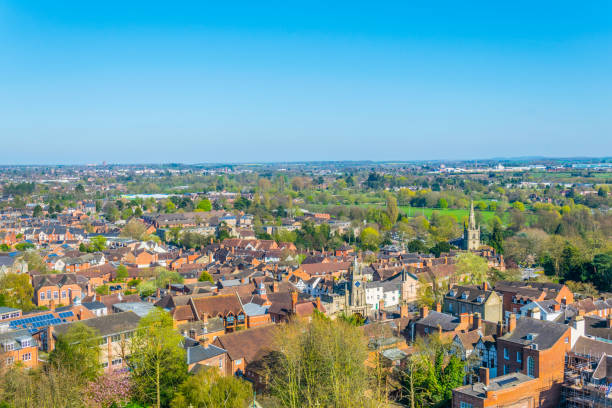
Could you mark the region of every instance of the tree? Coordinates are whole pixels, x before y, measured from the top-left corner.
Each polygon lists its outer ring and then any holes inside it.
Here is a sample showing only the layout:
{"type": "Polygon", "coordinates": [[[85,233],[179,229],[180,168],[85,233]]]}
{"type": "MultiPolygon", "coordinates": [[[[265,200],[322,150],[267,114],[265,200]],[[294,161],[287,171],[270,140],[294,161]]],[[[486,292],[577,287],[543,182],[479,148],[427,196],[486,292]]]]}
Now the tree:
{"type": "Polygon", "coordinates": [[[438,208],[444,209],[448,208],[448,201],[444,198],[440,198],[438,201],[438,208]]]}
{"type": "Polygon", "coordinates": [[[99,235],[91,238],[91,243],[92,249],[96,252],[100,252],[105,250],[106,249],[106,245],[107,239],[103,236],[99,235]]]}
{"type": "Polygon", "coordinates": [[[121,264],[117,267],[116,274],[116,279],[119,280],[124,280],[128,278],[129,274],[126,266],[122,264],[121,264]]]}
{"type": "Polygon", "coordinates": [[[246,211],[249,207],[251,203],[246,197],[245,197],[240,196],[242,197],[240,197],[234,201],[233,207],[237,210],[242,211],[246,211]]]}
{"type": "Polygon", "coordinates": [[[172,401],[172,408],[178,408],[200,407],[205,408],[243,408],[252,396],[251,384],[234,376],[222,376],[215,367],[209,369],[200,371],[196,374],[187,378],[181,385],[177,394],[172,401]]]}
{"type": "Polygon", "coordinates": [[[38,204],[34,207],[33,212],[33,217],[37,218],[42,216],[42,211],[43,211],[42,207],[38,204]]]}
{"type": "Polygon", "coordinates": [[[80,378],[88,380],[94,380],[100,373],[101,367],[99,361],[100,348],[98,342],[98,333],[92,328],[81,322],[77,322],[72,324],[66,332],[58,336],[55,345],[55,349],[49,354],[49,364],[59,370],[68,370],[74,373],[80,378]]]}
{"type": "Polygon", "coordinates": [[[409,242],[407,248],[409,252],[416,253],[427,253],[428,249],[424,242],[418,239],[416,239],[409,242]]]}
{"type": "Polygon", "coordinates": [[[185,360],[185,352],[181,345],[182,336],[173,329],[173,319],[169,313],[159,308],[155,308],[142,318],[129,346],[130,357],[127,361],[132,373],[132,377],[137,397],[140,402],[147,404],[153,404],[158,408],[165,406],[171,401],[178,387],[187,376],[187,366],[185,360]]]}
{"type": "Polygon", "coordinates": [[[461,253],[457,258],[456,267],[456,275],[460,277],[465,275],[472,284],[481,284],[485,279],[489,268],[486,260],[483,258],[471,252],[461,253]]]}
{"type": "Polygon", "coordinates": [[[501,220],[496,216],[492,218],[492,231],[490,236],[489,243],[499,254],[503,253],[503,230],[501,220]]]}
{"type": "Polygon", "coordinates": [[[208,271],[202,271],[198,279],[198,281],[203,282],[205,281],[214,282],[213,278],[208,271]]]}
{"type": "Polygon", "coordinates": [[[605,292],[609,292],[612,288],[612,253],[603,253],[595,255],[591,263],[592,273],[592,280],[596,287],[601,291],[605,292]]]}
{"type": "Polygon", "coordinates": [[[146,232],[147,227],[144,223],[135,219],[129,220],[121,231],[120,235],[124,237],[128,237],[137,240],[141,240],[144,236],[146,232]]]}
{"type": "Polygon", "coordinates": [[[212,210],[212,205],[209,199],[206,198],[199,201],[196,207],[199,211],[200,210],[207,212],[212,210]]]}
{"type": "Polygon", "coordinates": [[[524,212],[525,210],[525,206],[522,202],[518,201],[516,201],[512,203],[512,207],[517,210],[521,212],[524,212]]]}
{"type": "Polygon", "coordinates": [[[395,196],[389,193],[386,196],[386,207],[385,212],[388,217],[391,224],[392,226],[396,223],[399,213],[399,209],[397,204],[397,200],[395,196]]]}
{"type": "Polygon", "coordinates": [[[334,321],[315,313],[310,322],[298,320],[279,328],[275,346],[276,352],[271,355],[267,362],[271,395],[278,401],[279,406],[292,408],[305,407],[365,407],[377,405],[371,392],[372,380],[371,374],[365,363],[368,353],[366,340],[360,328],[339,320],[334,321]]]}
{"type": "Polygon", "coordinates": [[[155,283],[156,287],[162,289],[166,288],[169,284],[174,283],[183,283],[184,279],[179,273],[175,271],[171,271],[161,267],[157,267],[155,271],[157,275],[155,279],[155,283]]]}
{"type": "Polygon", "coordinates": [[[28,274],[22,274],[8,273],[1,277],[0,278],[0,294],[4,300],[4,303],[9,307],[19,308],[26,312],[32,310],[34,307],[32,300],[34,294],[34,290],[30,282],[28,274]]]}
{"type": "Polygon", "coordinates": [[[452,398],[452,390],[462,385],[463,378],[465,374],[464,364],[452,351],[452,343],[448,340],[443,340],[437,335],[432,335],[425,338],[419,337],[414,345],[415,351],[410,357],[405,371],[402,376],[403,388],[407,391],[407,395],[402,399],[412,407],[440,407],[449,406],[452,398]]]}
{"type": "Polygon", "coordinates": [[[108,295],[109,293],[109,286],[105,284],[99,286],[97,286],[95,290],[98,295],[108,295]]]}
{"type": "Polygon", "coordinates": [[[362,230],[360,236],[362,248],[370,250],[377,251],[379,246],[380,238],[379,234],[377,230],[371,227],[367,227],[362,230]]]}

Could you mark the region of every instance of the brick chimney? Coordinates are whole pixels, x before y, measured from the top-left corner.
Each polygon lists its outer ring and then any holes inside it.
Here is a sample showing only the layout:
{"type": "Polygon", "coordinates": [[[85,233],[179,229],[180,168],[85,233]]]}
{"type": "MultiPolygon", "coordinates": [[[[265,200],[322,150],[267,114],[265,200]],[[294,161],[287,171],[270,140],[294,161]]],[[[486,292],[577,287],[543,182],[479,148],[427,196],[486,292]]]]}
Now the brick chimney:
{"type": "Polygon", "coordinates": [[[482,285],[483,290],[486,291],[490,290],[489,287],[488,283],[485,280],[482,285]]]}
{"type": "Polygon", "coordinates": [[[498,322],[497,325],[497,331],[496,333],[498,337],[501,337],[503,334],[503,326],[502,322],[498,322]]]}
{"type": "Polygon", "coordinates": [[[427,306],[423,306],[421,309],[420,314],[421,314],[421,318],[426,318],[428,316],[429,312],[429,308],[427,306]]]}
{"type": "Polygon", "coordinates": [[[477,330],[482,328],[482,321],[480,313],[475,313],[474,315],[473,322],[474,322],[473,326],[474,330],[477,330]]]}
{"type": "Polygon", "coordinates": [[[298,300],[298,295],[297,291],[292,291],[291,294],[291,308],[293,313],[295,314],[296,312],[296,308],[298,300]]]}
{"type": "Polygon", "coordinates": [[[508,332],[513,332],[516,328],[516,314],[512,313],[513,314],[510,314],[508,321],[508,332]]]}
{"type": "Polygon", "coordinates": [[[441,313],[442,311],[442,306],[440,302],[436,302],[435,307],[436,312],[441,313]]]}
{"type": "Polygon", "coordinates": [[[400,307],[400,317],[403,318],[408,316],[408,306],[404,301],[400,307]]]}
{"type": "Polygon", "coordinates": [[[480,382],[482,382],[485,386],[489,386],[490,379],[489,374],[489,369],[485,367],[480,367],[479,370],[479,376],[480,382]]]}
{"type": "Polygon", "coordinates": [[[55,340],[53,336],[54,329],[53,325],[49,325],[47,328],[47,351],[50,352],[54,350],[55,346],[55,340]]]}
{"type": "Polygon", "coordinates": [[[460,328],[461,330],[465,330],[469,328],[469,315],[466,313],[461,313],[460,316],[460,328]]]}
{"type": "Polygon", "coordinates": [[[560,304],[556,303],[553,306],[553,311],[560,311],[560,304]]]}
{"type": "Polygon", "coordinates": [[[274,281],[273,283],[272,292],[274,293],[278,293],[279,291],[279,286],[278,282],[274,281]]]}
{"type": "Polygon", "coordinates": [[[611,328],[612,326],[612,315],[608,315],[606,319],[606,326],[607,328],[611,328]]]}
{"type": "Polygon", "coordinates": [[[321,301],[320,297],[317,297],[316,300],[316,307],[318,311],[319,309],[319,312],[322,308],[321,301]]]}

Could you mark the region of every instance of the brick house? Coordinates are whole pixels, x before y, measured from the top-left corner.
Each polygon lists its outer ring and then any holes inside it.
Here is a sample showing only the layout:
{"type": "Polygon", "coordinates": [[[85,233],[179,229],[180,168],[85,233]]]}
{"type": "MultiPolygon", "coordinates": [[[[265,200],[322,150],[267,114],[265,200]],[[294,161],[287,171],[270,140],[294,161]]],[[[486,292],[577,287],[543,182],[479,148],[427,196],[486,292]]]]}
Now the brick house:
{"type": "Polygon", "coordinates": [[[508,321],[508,332],[497,340],[498,372],[502,374],[491,381],[488,368],[481,368],[480,382],[453,390],[453,407],[461,408],[478,407],[557,407],[561,396],[561,386],[564,379],[565,354],[571,349],[571,332],[569,326],[523,316],[516,322],[516,315],[511,314],[508,321]]]}
{"type": "Polygon", "coordinates": [[[444,299],[443,311],[450,314],[457,316],[463,313],[473,314],[474,313],[479,313],[485,321],[500,322],[503,318],[503,298],[496,292],[490,289],[486,281],[483,285],[463,286],[453,286],[448,293],[445,294],[444,299]]]}
{"type": "MultiPolygon", "coordinates": [[[[136,313],[129,311],[88,319],[81,322],[93,329],[98,333],[99,337],[100,352],[99,357],[102,368],[107,372],[125,368],[126,364],[124,358],[129,349],[129,344],[141,318],[136,313]]],[[[55,342],[60,335],[67,332],[74,323],[67,323],[48,327],[47,338],[51,340],[48,343],[48,351],[51,352],[55,347],[55,342]]]]}
{"type": "Polygon", "coordinates": [[[254,363],[265,355],[273,346],[276,329],[276,325],[268,325],[228,334],[221,336],[214,340],[213,345],[221,348],[227,351],[228,359],[228,363],[226,369],[226,375],[241,374],[255,382],[257,379],[250,375],[248,368],[250,364],[254,363]]]}
{"type": "Polygon", "coordinates": [[[86,292],[87,284],[87,278],[73,274],[68,273],[64,274],[57,274],[35,275],[32,278],[32,285],[34,289],[34,303],[38,306],[45,306],[53,309],[55,307],[59,305],[69,305],[74,303],[74,301],[82,298],[86,292]]]}
{"type": "Polygon", "coordinates": [[[0,371],[5,367],[9,367],[14,364],[19,363],[28,368],[36,368],[38,365],[38,342],[35,340],[27,329],[23,329],[4,333],[0,333],[0,371]]]}
{"type": "Polygon", "coordinates": [[[553,300],[560,304],[569,305],[574,302],[574,298],[573,294],[566,285],[553,283],[527,282],[500,281],[495,284],[495,291],[501,293],[503,297],[503,307],[505,319],[510,313],[519,314],[522,307],[528,303],[534,301],[553,300]]]}

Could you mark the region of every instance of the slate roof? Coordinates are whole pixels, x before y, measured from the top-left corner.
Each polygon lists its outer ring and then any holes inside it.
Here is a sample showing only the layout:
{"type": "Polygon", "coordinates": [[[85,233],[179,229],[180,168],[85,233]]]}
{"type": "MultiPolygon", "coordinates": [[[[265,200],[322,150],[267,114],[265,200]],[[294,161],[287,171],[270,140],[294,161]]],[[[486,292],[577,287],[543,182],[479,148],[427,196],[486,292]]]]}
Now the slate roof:
{"type": "Polygon", "coordinates": [[[137,328],[140,318],[138,315],[133,312],[129,311],[128,312],[116,313],[108,315],[75,322],[67,323],[55,326],[54,333],[56,337],[68,331],[68,329],[77,323],[82,323],[96,330],[99,335],[104,337],[125,332],[131,331],[137,328]]]}
{"type": "Polygon", "coordinates": [[[571,351],[577,354],[584,355],[589,355],[595,357],[600,357],[605,354],[612,356],[612,343],[611,343],[582,336],[579,337],[571,351]]]}
{"type": "Polygon", "coordinates": [[[569,326],[564,325],[557,323],[526,317],[522,317],[517,320],[516,329],[510,333],[506,333],[501,339],[522,345],[536,344],[539,350],[549,349],[563,336],[569,331],[569,326]],[[529,335],[533,335],[533,339],[528,339],[529,335]]]}
{"type": "Polygon", "coordinates": [[[588,336],[596,337],[608,340],[612,340],[612,328],[608,328],[606,319],[601,318],[596,316],[585,316],[585,334],[588,336]]]}
{"type": "Polygon", "coordinates": [[[467,302],[471,303],[480,304],[485,303],[494,292],[490,290],[484,290],[476,286],[461,286],[457,285],[452,287],[449,292],[445,296],[445,298],[453,299],[462,302],[467,302]],[[479,297],[482,299],[482,302],[478,301],[479,297]]]}
{"type": "Polygon", "coordinates": [[[226,350],[211,344],[207,345],[206,347],[196,342],[198,344],[194,344],[191,342],[185,342],[187,364],[189,365],[204,361],[217,356],[225,354],[226,350]]]}
{"type": "Polygon", "coordinates": [[[436,328],[439,326],[441,327],[443,331],[454,331],[460,322],[459,318],[452,315],[435,311],[430,311],[426,317],[421,319],[417,321],[417,323],[426,326],[436,328]]]}

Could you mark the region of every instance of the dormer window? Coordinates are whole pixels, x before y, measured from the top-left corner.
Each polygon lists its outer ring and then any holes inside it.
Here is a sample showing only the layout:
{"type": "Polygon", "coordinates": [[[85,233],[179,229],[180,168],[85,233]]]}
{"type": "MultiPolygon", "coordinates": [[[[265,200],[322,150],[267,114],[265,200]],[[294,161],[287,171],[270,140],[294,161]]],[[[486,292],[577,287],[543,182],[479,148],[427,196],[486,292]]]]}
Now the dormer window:
{"type": "Polygon", "coordinates": [[[468,295],[468,294],[467,292],[463,292],[461,296],[462,299],[467,299],[468,295]]]}
{"type": "Polygon", "coordinates": [[[483,296],[481,295],[479,295],[476,300],[477,300],[478,303],[482,303],[484,300],[483,296]]]}

